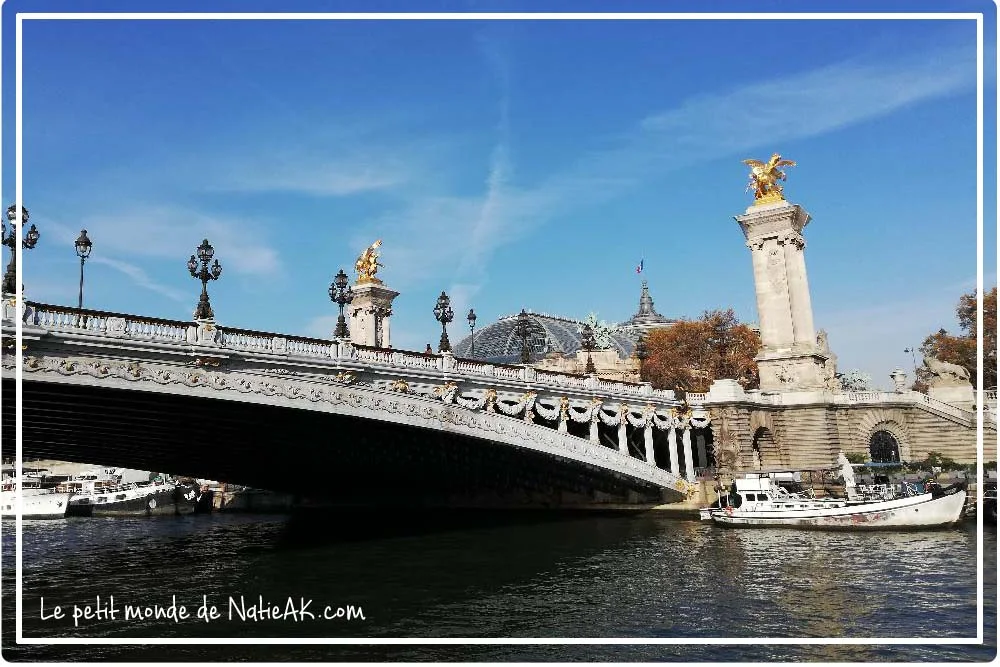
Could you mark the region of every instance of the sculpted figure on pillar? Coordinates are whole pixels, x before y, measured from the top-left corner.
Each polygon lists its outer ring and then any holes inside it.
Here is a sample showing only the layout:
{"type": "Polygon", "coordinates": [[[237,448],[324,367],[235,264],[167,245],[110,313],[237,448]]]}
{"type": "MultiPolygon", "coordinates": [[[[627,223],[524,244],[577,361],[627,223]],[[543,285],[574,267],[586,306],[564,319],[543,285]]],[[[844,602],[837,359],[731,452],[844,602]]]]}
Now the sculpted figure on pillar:
{"type": "Polygon", "coordinates": [[[377,251],[382,242],[379,238],[360,255],[356,262],[355,268],[358,275],[357,284],[368,283],[381,283],[381,280],[375,277],[379,267],[385,266],[378,261],[379,255],[377,251]]]}
{"type": "Polygon", "coordinates": [[[742,162],[751,168],[750,181],[746,189],[748,191],[753,190],[755,198],[755,205],[784,201],[783,188],[778,182],[786,179],[786,174],[777,167],[797,165],[794,161],[782,159],[781,154],[775,153],[766,163],[753,159],[747,159],[742,162]]]}

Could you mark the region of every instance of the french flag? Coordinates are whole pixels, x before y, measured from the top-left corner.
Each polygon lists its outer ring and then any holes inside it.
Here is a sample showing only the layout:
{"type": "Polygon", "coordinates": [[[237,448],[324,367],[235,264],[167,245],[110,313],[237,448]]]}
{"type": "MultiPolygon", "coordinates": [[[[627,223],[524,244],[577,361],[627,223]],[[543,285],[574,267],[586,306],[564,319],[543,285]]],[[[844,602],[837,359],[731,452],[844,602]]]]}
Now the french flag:
{"type": "Polygon", "coordinates": [[[644,259],[645,258],[641,259],[639,264],[636,268],[636,274],[641,273],[644,267],[644,259]]]}

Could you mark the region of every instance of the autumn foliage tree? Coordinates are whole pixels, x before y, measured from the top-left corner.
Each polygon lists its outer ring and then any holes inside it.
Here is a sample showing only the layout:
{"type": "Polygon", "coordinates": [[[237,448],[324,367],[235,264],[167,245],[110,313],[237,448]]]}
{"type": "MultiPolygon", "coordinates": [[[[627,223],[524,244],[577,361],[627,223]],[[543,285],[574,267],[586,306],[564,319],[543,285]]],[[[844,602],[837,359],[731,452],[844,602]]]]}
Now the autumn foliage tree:
{"type": "MultiPolygon", "coordinates": [[[[976,385],[977,363],[977,301],[975,291],[961,296],[956,311],[960,329],[963,333],[959,335],[951,335],[943,328],[927,337],[921,346],[920,351],[924,357],[932,356],[940,360],[960,365],[969,371],[972,382],[976,385]]],[[[986,388],[997,387],[997,288],[995,287],[985,294],[983,305],[984,359],[984,384],[986,388]]],[[[918,371],[916,387],[925,386],[928,379],[927,371],[921,367],[918,371]]]]}
{"type": "Polygon", "coordinates": [[[689,392],[706,392],[714,379],[726,378],[735,379],[746,389],[759,388],[759,373],[754,359],[761,346],[759,335],[747,325],[739,323],[732,309],[707,311],[697,320],[682,320],[669,327],[654,330],[647,335],[648,357],[643,366],[643,380],[651,382],[655,388],[674,389],[678,384],[689,392]]]}

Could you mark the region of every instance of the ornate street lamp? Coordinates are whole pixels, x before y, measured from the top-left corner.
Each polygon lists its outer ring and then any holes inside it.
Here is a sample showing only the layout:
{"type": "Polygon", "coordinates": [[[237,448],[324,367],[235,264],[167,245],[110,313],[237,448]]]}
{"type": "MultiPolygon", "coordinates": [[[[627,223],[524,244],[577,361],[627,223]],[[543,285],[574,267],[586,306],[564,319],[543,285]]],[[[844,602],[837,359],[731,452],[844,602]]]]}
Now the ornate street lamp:
{"type": "Polygon", "coordinates": [[[438,350],[440,352],[450,352],[451,349],[446,330],[446,325],[453,321],[454,314],[450,304],[450,300],[446,293],[442,291],[433,310],[436,320],[440,322],[442,326],[442,333],[438,350]]]}
{"type": "Polygon", "coordinates": [[[80,278],[79,291],[78,308],[82,310],[82,300],[84,280],[84,263],[89,256],[92,250],[92,243],[87,234],[87,230],[83,229],[75,243],[75,247],[76,253],[80,259],[80,278]]]}
{"type": "Polygon", "coordinates": [[[348,284],[348,277],[342,268],[341,268],[328,289],[328,293],[332,302],[337,303],[339,307],[339,312],[338,321],[334,333],[334,337],[340,339],[347,338],[349,334],[344,315],[344,307],[352,302],[354,297],[353,291],[348,284]]]}
{"type": "Polygon", "coordinates": [[[528,338],[530,334],[529,316],[523,308],[518,316],[516,328],[516,335],[522,340],[521,357],[521,364],[527,364],[530,362],[530,350],[528,344],[528,338]]]}
{"type": "MultiPolygon", "coordinates": [[[[7,221],[3,223],[2,231],[0,231],[2,237],[2,244],[8,247],[11,252],[11,258],[3,278],[2,290],[3,294],[13,294],[17,293],[16,276],[16,245],[17,239],[15,221],[17,217],[16,205],[12,204],[8,207],[6,215],[7,221]],[[10,223],[11,228],[8,234],[6,227],[6,222],[10,223]]],[[[40,235],[35,225],[31,224],[22,241],[22,246],[26,249],[33,249],[37,243],[40,235]]],[[[27,208],[22,206],[22,214],[21,225],[26,224],[30,216],[27,208]]]]}
{"type": "Polygon", "coordinates": [[[581,332],[581,347],[587,351],[587,360],[585,370],[586,374],[592,374],[596,373],[596,369],[593,363],[591,354],[595,347],[595,340],[593,330],[589,323],[585,323],[581,332]]]}
{"type": "Polygon", "coordinates": [[[639,378],[641,382],[643,378],[643,365],[645,361],[649,356],[648,350],[645,339],[645,333],[640,332],[636,342],[635,350],[635,354],[639,362],[639,378]]]}
{"type": "Polygon", "coordinates": [[[469,324],[471,335],[471,347],[470,356],[475,357],[475,350],[474,345],[475,341],[474,337],[474,333],[477,317],[472,308],[471,307],[467,316],[467,320],[469,324]]]}
{"type": "Polygon", "coordinates": [[[198,305],[194,313],[194,320],[214,320],[214,314],[210,304],[207,289],[208,280],[218,280],[222,272],[222,268],[217,259],[211,267],[208,267],[214,256],[214,249],[205,238],[202,243],[197,249],[197,258],[193,254],[188,261],[187,266],[192,276],[202,281],[202,290],[198,305]]]}
{"type": "Polygon", "coordinates": [[[904,348],[904,353],[910,353],[913,364],[915,379],[917,376],[917,365],[915,359],[915,355],[916,349],[912,347],[904,348]]]}

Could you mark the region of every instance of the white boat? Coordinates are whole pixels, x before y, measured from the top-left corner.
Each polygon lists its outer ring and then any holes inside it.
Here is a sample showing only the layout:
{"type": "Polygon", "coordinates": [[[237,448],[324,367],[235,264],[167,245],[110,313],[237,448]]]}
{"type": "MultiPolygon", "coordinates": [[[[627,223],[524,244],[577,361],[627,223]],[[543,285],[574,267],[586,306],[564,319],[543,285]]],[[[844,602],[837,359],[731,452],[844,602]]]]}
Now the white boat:
{"type": "Polygon", "coordinates": [[[23,503],[21,509],[23,518],[34,519],[63,518],[66,514],[71,495],[67,492],[61,492],[51,488],[42,488],[38,475],[25,470],[19,481],[11,475],[3,477],[0,487],[0,516],[7,518],[17,517],[19,497],[23,503]]]}
{"type": "Polygon", "coordinates": [[[701,512],[718,525],[726,527],[799,528],[864,530],[943,527],[957,523],[962,517],[967,495],[963,483],[944,488],[934,485],[922,490],[911,484],[903,483],[899,489],[888,484],[856,486],[850,463],[841,455],[841,467],[847,498],[812,498],[805,494],[791,493],[779,487],[768,474],[752,474],[737,479],[719,507],[706,508],[701,512]]]}

